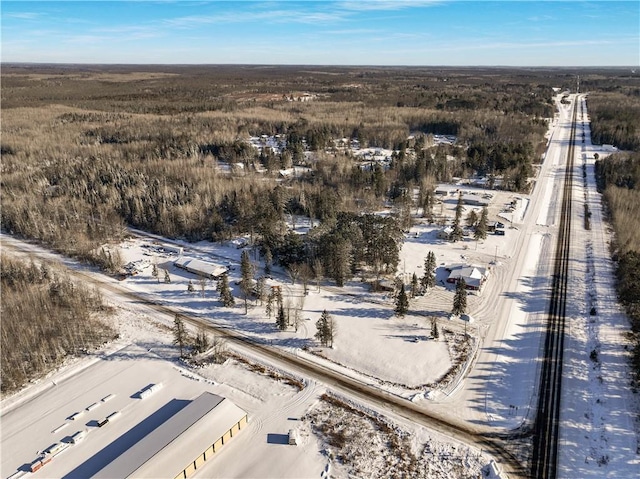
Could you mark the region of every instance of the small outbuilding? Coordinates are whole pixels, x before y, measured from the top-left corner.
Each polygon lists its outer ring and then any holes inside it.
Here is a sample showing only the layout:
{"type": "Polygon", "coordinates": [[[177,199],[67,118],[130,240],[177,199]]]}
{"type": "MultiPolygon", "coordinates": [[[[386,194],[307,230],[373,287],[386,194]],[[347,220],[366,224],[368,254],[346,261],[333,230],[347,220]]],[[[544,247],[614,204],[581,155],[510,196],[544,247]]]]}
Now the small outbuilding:
{"type": "Polygon", "coordinates": [[[288,444],[291,445],[297,445],[298,443],[298,437],[297,433],[295,429],[290,429],[288,433],[288,444]]]}
{"type": "Polygon", "coordinates": [[[465,194],[461,197],[464,204],[472,206],[478,206],[485,207],[489,206],[490,202],[486,199],[478,195],[470,194],[465,194]]]}

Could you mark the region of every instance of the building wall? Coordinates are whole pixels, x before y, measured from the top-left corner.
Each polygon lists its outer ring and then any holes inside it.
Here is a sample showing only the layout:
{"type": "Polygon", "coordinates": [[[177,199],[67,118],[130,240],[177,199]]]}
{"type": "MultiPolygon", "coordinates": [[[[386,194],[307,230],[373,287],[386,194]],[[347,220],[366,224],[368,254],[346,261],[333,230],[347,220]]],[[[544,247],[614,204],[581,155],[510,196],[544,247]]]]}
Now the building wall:
{"type": "Polygon", "coordinates": [[[222,445],[228,443],[233,436],[237,435],[239,431],[247,425],[247,416],[245,416],[237,423],[220,438],[219,438],[193,461],[194,462],[188,464],[182,472],[175,477],[175,479],[186,479],[198,469],[204,465],[206,461],[210,459],[221,449],[222,445]]]}
{"type": "Polygon", "coordinates": [[[213,457],[215,450],[214,452],[214,447],[212,444],[204,453],[204,459],[207,460],[213,457]]]}

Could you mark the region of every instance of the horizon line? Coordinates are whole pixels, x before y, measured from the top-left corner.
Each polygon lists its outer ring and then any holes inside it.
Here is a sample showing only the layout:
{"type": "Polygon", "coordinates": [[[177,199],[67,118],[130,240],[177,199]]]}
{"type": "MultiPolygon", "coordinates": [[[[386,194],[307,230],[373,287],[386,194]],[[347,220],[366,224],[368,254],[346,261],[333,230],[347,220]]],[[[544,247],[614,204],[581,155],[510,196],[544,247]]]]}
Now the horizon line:
{"type": "Polygon", "coordinates": [[[101,63],[87,62],[41,62],[19,61],[0,61],[0,65],[29,65],[52,66],[149,66],[185,67],[206,66],[228,66],[251,67],[322,67],[345,68],[549,68],[553,69],[586,68],[630,69],[635,72],[640,66],[630,65],[548,65],[520,65],[498,64],[462,64],[458,65],[450,64],[341,64],[287,63],[139,63],[105,62],[101,63]]]}

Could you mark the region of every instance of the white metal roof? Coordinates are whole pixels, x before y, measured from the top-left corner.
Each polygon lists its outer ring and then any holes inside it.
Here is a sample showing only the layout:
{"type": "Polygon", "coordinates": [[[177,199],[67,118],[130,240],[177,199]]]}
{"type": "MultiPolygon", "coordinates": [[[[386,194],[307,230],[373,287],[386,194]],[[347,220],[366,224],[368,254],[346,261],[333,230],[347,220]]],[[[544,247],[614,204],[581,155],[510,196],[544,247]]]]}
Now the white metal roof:
{"type": "Polygon", "coordinates": [[[165,477],[175,477],[210,446],[244,417],[247,413],[228,400],[206,391],[191,402],[94,475],[94,479],[105,479],[135,477],[139,479],[165,477]]]}
{"type": "Polygon", "coordinates": [[[479,287],[484,279],[487,277],[487,269],[482,267],[459,265],[455,265],[448,268],[450,272],[448,279],[455,280],[463,278],[468,286],[472,286],[479,287]]]}
{"type": "Polygon", "coordinates": [[[225,267],[219,265],[188,257],[180,257],[173,263],[177,266],[197,274],[215,277],[222,275],[226,271],[225,267]]]}

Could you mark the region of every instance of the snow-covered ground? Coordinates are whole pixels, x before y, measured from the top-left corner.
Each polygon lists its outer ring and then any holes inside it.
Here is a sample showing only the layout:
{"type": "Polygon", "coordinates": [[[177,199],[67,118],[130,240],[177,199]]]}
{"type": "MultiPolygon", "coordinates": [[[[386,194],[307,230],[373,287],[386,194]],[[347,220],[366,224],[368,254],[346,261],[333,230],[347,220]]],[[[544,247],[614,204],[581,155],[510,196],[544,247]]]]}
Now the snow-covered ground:
{"type": "MultiPolygon", "coordinates": [[[[451,243],[436,239],[438,227],[418,222],[405,237],[398,273],[408,282],[414,272],[420,278],[426,253],[435,251],[439,281],[446,277],[445,265],[467,263],[490,268],[490,277],[481,294],[467,296],[473,323],[448,318],[454,291],[443,282],[426,295],[412,300],[409,314],[402,319],[393,315],[393,301],[386,293],[372,293],[357,278],[341,289],[324,282],[320,289],[310,283],[308,295],[276,267],[268,284],[282,287],[285,303],[302,309],[298,330],[278,331],[262,305],[251,300],[246,315],[238,286],[240,250],[236,244],[183,244],[184,255],[233,267],[230,281],[237,302],[233,308],[221,307],[213,281],[199,282],[196,276],[172,265],[176,256],[148,248],[163,238],[134,238],[118,246],[125,262],[138,262],[140,273],[117,283],[122,287],[147,295],[186,313],[198,315],[304,357],[319,362],[456,419],[466,420],[487,430],[507,430],[531,423],[535,415],[539,352],[547,308],[558,215],[559,195],[569,134],[569,108],[558,104],[560,114],[549,135],[549,148],[531,196],[493,192],[490,219],[507,219],[506,236],[490,235],[486,240],[451,243]],[[319,348],[314,339],[315,323],[325,308],[334,316],[338,329],[333,349],[319,348]],[[473,335],[469,358],[450,353],[465,331],[473,335]],[[459,361],[473,367],[440,387],[436,383],[459,361]],[[442,330],[451,330],[437,341],[430,338],[432,316],[442,330]],[[172,282],[164,283],[164,272],[152,277],[152,263],[168,271],[172,282]],[[501,217],[506,205],[515,201],[516,207],[501,217]],[[186,290],[190,280],[195,287],[193,293],[186,290]]],[[[576,167],[575,210],[573,249],[572,305],[564,390],[561,469],[563,477],[630,477],[638,465],[637,423],[632,420],[636,399],[628,390],[624,333],[626,320],[616,305],[606,228],[593,178],[593,153],[599,150],[587,141],[584,146],[589,173],[586,191],[581,182],[581,160],[576,167]],[[586,196],[592,212],[592,230],[583,230],[581,203],[586,196]],[[596,306],[597,315],[591,316],[587,304],[596,306]],[[597,362],[588,357],[596,349],[597,362]]],[[[248,434],[239,435],[236,444],[244,445],[223,453],[208,470],[230,477],[347,477],[357,469],[335,468],[328,472],[327,448],[312,437],[310,426],[295,422],[316,404],[325,387],[308,382],[302,391],[260,377],[233,362],[197,371],[206,379],[187,381],[231,398],[254,418],[248,434]],[[277,440],[293,426],[301,429],[303,447],[291,448],[280,445],[277,440]],[[256,452],[254,462],[241,455],[247,445],[256,452]],[[277,460],[269,461],[277,451],[277,460]]],[[[68,378],[54,386],[43,381],[2,402],[2,476],[27,462],[40,446],[30,442],[31,434],[53,430],[64,421],[61,399],[55,395],[63,384],[74,384],[71,390],[90,392],[91,370],[103,364],[123,363],[122,353],[114,352],[82,361],[59,373],[68,378]],[[43,409],[45,424],[37,420],[43,409]]],[[[167,363],[158,369],[159,381],[178,370],[167,327],[172,318],[163,318],[160,329],[148,325],[151,315],[123,305],[126,315],[120,320],[121,346],[139,357],[141,365],[167,363]]],[[[441,214],[452,214],[456,198],[443,200],[441,214]]],[[[186,387],[183,392],[165,388],[163,393],[181,397],[195,391],[186,387]]],[[[139,385],[131,378],[118,386],[138,389],[155,380],[139,385]]],[[[97,399],[85,395],[77,397],[77,409],[97,399]]],[[[67,450],[65,456],[71,458],[77,453],[67,450]]],[[[442,471],[429,477],[447,477],[442,471]]]]}

